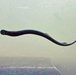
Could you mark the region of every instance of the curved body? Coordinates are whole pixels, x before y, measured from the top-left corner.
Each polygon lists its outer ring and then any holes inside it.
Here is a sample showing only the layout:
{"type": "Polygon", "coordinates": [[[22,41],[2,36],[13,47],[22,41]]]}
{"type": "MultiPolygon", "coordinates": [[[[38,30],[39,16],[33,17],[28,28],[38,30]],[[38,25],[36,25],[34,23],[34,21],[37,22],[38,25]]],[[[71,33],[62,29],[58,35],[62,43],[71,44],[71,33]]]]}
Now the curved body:
{"type": "Polygon", "coordinates": [[[69,46],[75,43],[76,41],[73,42],[68,44],[66,43],[61,43],[57,41],[45,33],[35,30],[27,30],[15,31],[11,31],[1,30],[1,34],[4,35],[13,36],[14,37],[26,34],[33,34],[41,36],[49,40],[50,41],[51,41],[56,44],[62,46],[69,46]]]}

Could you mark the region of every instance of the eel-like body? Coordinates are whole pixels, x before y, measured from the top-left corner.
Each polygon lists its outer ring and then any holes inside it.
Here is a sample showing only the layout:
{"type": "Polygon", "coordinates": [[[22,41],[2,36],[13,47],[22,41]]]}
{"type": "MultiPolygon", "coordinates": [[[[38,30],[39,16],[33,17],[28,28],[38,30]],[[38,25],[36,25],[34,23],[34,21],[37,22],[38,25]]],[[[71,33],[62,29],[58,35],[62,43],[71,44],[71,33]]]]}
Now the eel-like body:
{"type": "Polygon", "coordinates": [[[75,43],[76,43],[76,39],[74,42],[67,44],[66,42],[62,43],[59,42],[54,39],[47,34],[36,30],[25,30],[17,31],[13,31],[1,30],[1,34],[4,35],[13,36],[14,37],[26,34],[33,34],[38,35],[43,37],[56,44],[62,46],[69,46],[75,43]]]}

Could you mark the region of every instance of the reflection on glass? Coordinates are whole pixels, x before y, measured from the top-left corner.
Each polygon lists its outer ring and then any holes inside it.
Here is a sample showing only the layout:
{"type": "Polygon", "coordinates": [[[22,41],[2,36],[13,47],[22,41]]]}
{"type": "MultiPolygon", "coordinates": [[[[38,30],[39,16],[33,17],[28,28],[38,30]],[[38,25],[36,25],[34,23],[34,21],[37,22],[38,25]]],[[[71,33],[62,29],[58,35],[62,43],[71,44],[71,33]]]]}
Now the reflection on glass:
{"type": "Polygon", "coordinates": [[[57,69],[49,58],[39,57],[1,57],[0,60],[0,74],[3,75],[18,75],[16,74],[21,75],[62,75],[62,73],[57,69]]]}

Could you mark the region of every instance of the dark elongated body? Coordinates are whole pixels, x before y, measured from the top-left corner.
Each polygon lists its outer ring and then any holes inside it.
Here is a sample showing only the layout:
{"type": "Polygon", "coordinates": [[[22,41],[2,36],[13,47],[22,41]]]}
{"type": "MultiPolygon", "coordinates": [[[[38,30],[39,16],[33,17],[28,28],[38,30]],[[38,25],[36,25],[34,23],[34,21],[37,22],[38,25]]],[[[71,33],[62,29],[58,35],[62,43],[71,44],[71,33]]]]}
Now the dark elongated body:
{"type": "Polygon", "coordinates": [[[41,36],[49,40],[50,41],[51,41],[56,44],[62,46],[69,46],[75,43],[76,41],[73,42],[68,44],[66,43],[61,43],[57,41],[48,35],[42,32],[35,30],[27,30],[15,31],[11,31],[1,30],[1,34],[4,35],[13,36],[14,37],[26,34],[33,34],[41,36]]]}

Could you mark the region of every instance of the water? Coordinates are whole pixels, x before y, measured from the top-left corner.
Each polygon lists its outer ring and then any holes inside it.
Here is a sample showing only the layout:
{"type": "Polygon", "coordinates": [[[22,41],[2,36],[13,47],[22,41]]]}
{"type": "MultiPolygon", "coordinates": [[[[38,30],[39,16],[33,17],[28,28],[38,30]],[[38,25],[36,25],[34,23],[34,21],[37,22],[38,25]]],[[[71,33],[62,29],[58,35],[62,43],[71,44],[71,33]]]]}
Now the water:
{"type": "Polygon", "coordinates": [[[0,75],[62,75],[56,67],[0,67],[0,75]]]}

